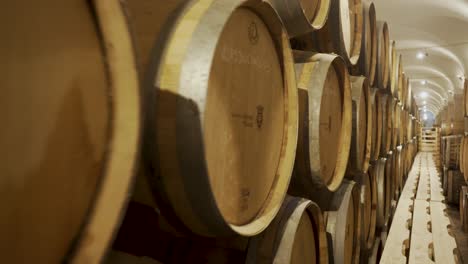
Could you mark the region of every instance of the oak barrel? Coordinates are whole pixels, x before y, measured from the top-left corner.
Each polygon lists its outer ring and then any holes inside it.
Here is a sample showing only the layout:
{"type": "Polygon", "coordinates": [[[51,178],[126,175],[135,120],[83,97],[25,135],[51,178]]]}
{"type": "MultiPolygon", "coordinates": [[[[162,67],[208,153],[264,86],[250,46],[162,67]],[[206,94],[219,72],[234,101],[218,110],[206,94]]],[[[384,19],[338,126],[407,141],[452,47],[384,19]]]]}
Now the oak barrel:
{"type": "Polygon", "coordinates": [[[357,184],[352,181],[344,180],[343,183],[337,191],[333,194],[328,211],[325,212],[325,220],[327,227],[327,232],[331,234],[333,248],[333,263],[342,263],[346,264],[351,263],[359,263],[360,249],[361,217],[359,203],[360,205],[360,190],[357,184]]]}
{"type": "Polygon", "coordinates": [[[379,112],[380,106],[380,100],[379,93],[377,88],[370,88],[370,97],[372,117],[372,122],[371,151],[371,161],[375,161],[379,158],[381,142],[382,126],[382,116],[379,112]]]}
{"type": "Polygon", "coordinates": [[[392,90],[392,95],[396,98],[401,102],[404,102],[403,87],[403,76],[402,78],[403,70],[402,54],[397,55],[396,52],[395,47],[393,47],[393,52],[392,52],[395,57],[393,58],[394,60],[392,64],[393,70],[391,85],[392,85],[391,92],[392,90]]]}
{"type": "Polygon", "coordinates": [[[468,232],[468,187],[466,186],[462,186],[460,191],[459,204],[459,208],[461,229],[466,233],[468,232]]]}
{"type": "Polygon", "coordinates": [[[373,165],[371,172],[371,177],[375,177],[377,185],[377,208],[376,213],[377,217],[376,222],[376,226],[377,230],[381,230],[384,226],[388,219],[389,210],[390,206],[390,202],[392,197],[390,187],[391,189],[391,178],[386,175],[386,158],[381,158],[373,165]]]}
{"type": "Polygon", "coordinates": [[[402,122],[401,118],[402,114],[401,112],[402,112],[401,106],[399,103],[396,99],[392,99],[392,129],[392,140],[391,149],[393,150],[398,146],[403,143],[402,141],[402,137],[401,137],[403,133],[401,124],[402,122]]]}
{"type": "MultiPolygon", "coordinates": [[[[351,142],[352,116],[352,103],[350,81],[344,61],[336,55],[320,54],[298,51],[294,51],[296,72],[298,83],[300,115],[298,145],[295,166],[295,173],[292,180],[294,184],[301,185],[308,192],[312,192],[314,187],[325,187],[332,191],[336,190],[340,185],[346,170],[351,142]]],[[[306,192],[300,196],[309,197],[306,192]]]]}
{"type": "Polygon", "coordinates": [[[171,220],[176,219],[179,227],[200,235],[215,236],[235,234],[253,236],[265,229],[277,213],[287,190],[293,166],[296,149],[298,113],[297,104],[297,88],[295,80],[292,55],[286,30],[270,3],[258,0],[206,0],[192,2],[166,23],[165,31],[169,33],[158,38],[150,61],[145,85],[148,115],[146,121],[144,153],[149,171],[147,178],[161,212],[171,220]]]}
{"type": "Polygon", "coordinates": [[[402,155],[403,150],[402,146],[400,146],[395,149],[393,159],[393,177],[395,177],[395,190],[398,194],[402,191],[404,184],[403,180],[404,182],[403,176],[404,178],[403,167],[403,158],[402,160],[403,153],[402,155]]]}
{"type": "Polygon", "coordinates": [[[377,183],[375,175],[369,172],[361,173],[358,182],[360,186],[361,190],[360,204],[361,212],[361,218],[362,222],[361,227],[361,233],[360,237],[361,243],[361,251],[365,251],[370,249],[373,245],[375,237],[376,226],[376,222],[377,198],[377,183]]]}
{"type": "Polygon", "coordinates": [[[389,83],[389,66],[388,68],[390,58],[389,57],[389,46],[390,44],[389,39],[389,35],[387,23],[382,21],[377,21],[377,25],[376,29],[377,35],[377,57],[376,76],[375,81],[372,85],[372,87],[376,87],[382,89],[386,89],[389,83]]]}
{"type": "Polygon", "coordinates": [[[314,203],[305,199],[287,196],[279,212],[274,220],[268,228],[258,236],[254,237],[249,241],[246,263],[249,264],[290,263],[298,264],[303,263],[316,263],[329,264],[328,249],[328,244],[326,234],[326,228],[320,208],[314,203]]]}
{"type": "Polygon", "coordinates": [[[372,264],[376,264],[380,263],[380,260],[383,252],[384,246],[382,239],[379,237],[377,237],[374,242],[374,244],[371,251],[369,255],[369,259],[367,263],[372,264]]]}
{"type": "Polygon", "coordinates": [[[468,80],[465,78],[464,77],[463,92],[464,109],[464,116],[467,117],[468,115],[468,80]]]}
{"type": "Polygon", "coordinates": [[[447,136],[443,138],[444,146],[442,150],[442,154],[443,165],[450,169],[458,169],[459,167],[459,156],[462,139],[462,136],[458,135],[459,136],[447,136]]]}
{"type": "Polygon", "coordinates": [[[465,180],[463,176],[459,171],[453,170],[448,170],[447,177],[447,202],[453,204],[457,204],[458,206],[459,201],[460,193],[462,186],[466,186],[466,184],[465,180]]]}
{"type": "Polygon", "coordinates": [[[362,75],[367,77],[370,83],[374,83],[376,65],[377,61],[377,43],[376,20],[376,13],[374,5],[372,2],[363,1],[362,4],[362,30],[361,51],[360,56],[358,62],[352,69],[354,75],[362,75]]]}
{"type": "Polygon", "coordinates": [[[141,111],[140,94],[135,56],[124,10],[118,1],[19,1],[5,2],[2,7],[1,28],[3,34],[0,50],[3,61],[0,67],[5,77],[0,80],[2,92],[0,107],[3,124],[0,134],[2,183],[0,189],[0,206],[2,210],[0,217],[0,252],[4,263],[59,263],[64,262],[97,263],[101,260],[125,209],[139,151],[141,111]]]}
{"type": "Polygon", "coordinates": [[[397,97],[398,93],[398,80],[394,77],[394,70],[396,70],[397,59],[396,52],[396,44],[394,40],[391,40],[389,44],[389,48],[388,69],[389,73],[387,90],[392,96],[393,97],[397,97]],[[397,83],[394,83],[394,81],[397,82],[397,83]]]}
{"type": "Polygon", "coordinates": [[[282,0],[268,0],[272,5],[282,20],[290,38],[305,34],[318,29],[322,28],[328,18],[330,6],[330,0],[290,0],[286,1],[282,0]]]}
{"type": "Polygon", "coordinates": [[[459,164],[460,170],[463,174],[464,172],[464,167],[465,149],[465,145],[467,140],[465,135],[461,139],[461,141],[459,149],[459,164]]]}
{"type": "Polygon", "coordinates": [[[378,93],[379,99],[379,115],[381,116],[382,126],[381,140],[380,155],[381,157],[385,157],[387,153],[391,150],[392,136],[393,131],[392,130],[393,103],[392,105],[393,98],[389,95],[381,91],[378,93]]]}
{"type": "Polygon", "coordinates": [[[324,26],[320,29],[309,34],[306,34],[295,39],[294,43],[304,50],[317,50],[324,53],[335,53],[341,56],[348,65],[356,65],[360,56],[361,51],[362,31],[362,9],[361,0],[338,0],[334,1],[330,1],[330,10],[328,18],[324,26]]]}
{"type": "Polygon", "coordinates": [[[363,77],[357,77],[351,76],[352,100],[352,133],[351,147],[348,164],[348,170],[351,171],[366,172],[369,166],[371,148],[372,142],[371,143],[372,129],[372,110],[370,100],[370,87],[369,89],[367,78],[363,77]]]}

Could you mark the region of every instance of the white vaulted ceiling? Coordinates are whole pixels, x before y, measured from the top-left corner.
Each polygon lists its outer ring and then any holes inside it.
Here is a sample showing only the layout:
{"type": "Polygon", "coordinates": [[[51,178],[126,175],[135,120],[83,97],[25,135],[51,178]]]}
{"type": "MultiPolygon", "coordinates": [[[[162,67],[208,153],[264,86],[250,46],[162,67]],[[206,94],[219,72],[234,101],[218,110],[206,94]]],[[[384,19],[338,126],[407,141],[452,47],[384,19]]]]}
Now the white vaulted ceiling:
{"type": "Polygon", "coordinates": [[[376,8],[377,19],[387,21],[389,28],[390,38],[396,41],[397,52],[402,54],[405,74],[410,78],[412,89],[417,102],[420,107],[426,102],[427,109],[436,115],[447,102],[450,96],[454,94],[461,94],[463,90],[463,79],[467,72],[468,62],[468,0],[373,0],[376,8]],[[416,58],[419,51],[427,55],[422,59],[416,58]],[[427,82],[422,84],[423,79],[427,82]]]}

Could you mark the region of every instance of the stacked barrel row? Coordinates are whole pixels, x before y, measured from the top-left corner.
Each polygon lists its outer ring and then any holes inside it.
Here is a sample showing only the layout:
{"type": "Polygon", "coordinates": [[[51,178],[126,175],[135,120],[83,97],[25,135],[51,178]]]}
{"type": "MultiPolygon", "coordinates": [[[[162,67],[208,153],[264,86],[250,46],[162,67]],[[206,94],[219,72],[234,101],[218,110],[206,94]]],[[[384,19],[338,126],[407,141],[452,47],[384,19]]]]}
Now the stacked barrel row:
{"type": "Polygon", "coordinates": [[[443,179],[444,194],[446,194],[448,202],[459,205],[461,223],[464,231],[468,232],[468,190],[466,186],[468,183],[468,124],[468,82],[465,77],[463,85],[463,95],[456,94],[450,99],[448,104],[438,116],[438,118],[445,133],[453,136],[446,136],[443,140],[445,148],[442,152],[447,161],[443,168],[444,172],[443,179]],[[457,155],[451,154],[458,149],[457,155]]]}
{"type": "Polygon", "coordinates": [[[2,177],[0,206],[4,208],[0,223],[0,249],[5,262],[91,263],[123,261],[121,256],[146,257],[165,263],[339,263],[378,262],[395,205],[417,151],[415,139],[418,126],[418,115],[408,78],[403,72],[403,61],[390,37],[388,23],[377,20],[375,4],[358,0],[163,0],[144,1],[136,0],[72,0],[59,2],[11,1],[4,8],[2,31],[5,37],[0,46],[4,76],[0,81],[3,93],[0,112],[6,124],[0,132],[0,149],[2,177]]]}
{"type": "Polygon", "coordinates": [[[436,117],[436,125],[440,125],[441,129],[442,136],[456,135],[460,135],[464,133],[464,98],[463,94],[457,94],[453,95],[450,95],[447,103],[438,114],[436,117]]]}
{"type": "Polygon", "coordinates": [[[462,186],[466,185],[464,177],[465,157],[465,153],[468,153],[468,146],[465,146],[465,138],[464,134],[465,126],[464,122],[465,110],[464,94],[451,94],[448,99],[447,103],[438,114],[436,117],[436,124],[440,126],[442,135],[441,140],[440,153],[442,176],[442,182],[443,192],[446,197],[447,202],[458,205],[461,198],[459,194],[461,190],[462,186]]]}

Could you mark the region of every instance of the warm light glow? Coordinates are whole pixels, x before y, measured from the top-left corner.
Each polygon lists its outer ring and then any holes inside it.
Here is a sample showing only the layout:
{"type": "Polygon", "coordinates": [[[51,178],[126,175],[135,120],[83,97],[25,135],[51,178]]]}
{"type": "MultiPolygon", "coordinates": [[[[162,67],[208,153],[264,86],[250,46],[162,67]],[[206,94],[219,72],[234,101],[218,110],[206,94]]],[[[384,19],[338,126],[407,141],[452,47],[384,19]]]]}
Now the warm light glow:
{"type": "Polygon", "coordinates": [[[419,94],[421,98],[426,98],[428,95],[428,93],[426,92],[422,92],[419,94]]]}
{"type": "Polygon", "coordinates": [[[427,81],[426,80],[422,80],[421,83],[422,85],[426,85],[427,81]]]}
{"type": "Polygon", "coordinates": [[[423,104],[426,104],[426,101],[423,101],[423,104]]]}
{"type": "Polygon", "coordinates": [[[417,58],[423,60],[421,59],[425,59],[424,58],[426,55],[422,52],[418,52],[416,56],[417,58]]]}

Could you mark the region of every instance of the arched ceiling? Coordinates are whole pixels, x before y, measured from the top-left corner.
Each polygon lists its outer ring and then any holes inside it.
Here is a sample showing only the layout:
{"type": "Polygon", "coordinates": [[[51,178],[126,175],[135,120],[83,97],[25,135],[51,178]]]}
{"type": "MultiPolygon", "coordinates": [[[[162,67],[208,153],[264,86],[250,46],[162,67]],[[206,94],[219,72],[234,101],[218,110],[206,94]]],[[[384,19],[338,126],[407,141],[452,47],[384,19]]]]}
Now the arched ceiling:
{"type": "Polygon", "coordinates": [[[390,38],[396,41],[397,52],[402,54],[405,75],[409,77],[413,92],[418,105],[421,109],[425,101],[427,110],[436,115],[452,96],[463,92],[463,82],[467,72],[468,62],[468,0],[449,0],[445,1],[437,0],[374,0],[378,20],[388,21],[390,38]],[[426,54],[422,59],[417,57],[418,53],[426,54]]]}

